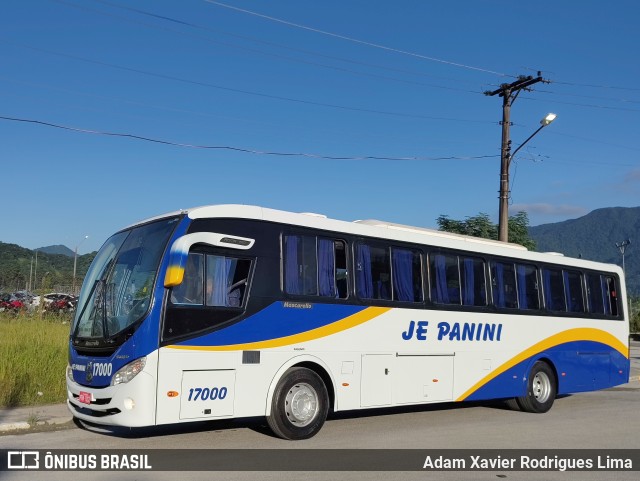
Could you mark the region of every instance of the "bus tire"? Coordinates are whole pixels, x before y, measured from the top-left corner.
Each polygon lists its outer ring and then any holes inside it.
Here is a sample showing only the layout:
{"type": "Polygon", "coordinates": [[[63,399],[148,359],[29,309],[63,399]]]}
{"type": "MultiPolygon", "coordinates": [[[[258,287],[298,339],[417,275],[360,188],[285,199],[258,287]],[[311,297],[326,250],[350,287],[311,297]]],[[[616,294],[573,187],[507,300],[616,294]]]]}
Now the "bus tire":
{"type": "Polygon", "coordinates": [[[534,413],[545,413],[552,407],[557,393],[557,384],[555,374],[547,362],[537,361],[533,366],[529,374],[527,382],[527,392],[525,396],[517,398],[517,402],[522,411],[534,413]]]}
{"type": "Polygon", "coordinates": [[[311,438],[319,432],[325,421],[328,413],[329,399],[326,387],[321,377],[310,369],[298,367],[288,369],[278,383],[274,392],[271,407],[271,413],[267,418],[268,425],[276,436],[289,440],[299,440],[311,438]]]}

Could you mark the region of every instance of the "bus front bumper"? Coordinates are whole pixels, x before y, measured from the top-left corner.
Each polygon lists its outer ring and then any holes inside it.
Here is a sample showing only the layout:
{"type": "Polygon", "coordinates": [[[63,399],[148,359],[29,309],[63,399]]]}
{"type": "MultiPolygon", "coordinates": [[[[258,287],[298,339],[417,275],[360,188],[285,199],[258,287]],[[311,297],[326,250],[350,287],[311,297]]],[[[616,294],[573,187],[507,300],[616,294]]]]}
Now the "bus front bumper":
{"type": "Polygon", "coordinates": [[[67,406],[74,417],[91,423],[130,427],[141,427],[155,425],[155,399],[156,387],[154,378],[149,374],[143,371],[134,378],[130,382],[102,388],[93,388],[80,385],[67,377],[67,406]],[[82,399],[87,400],[90,394],[90,403],[80,401],[82,392],[82,399]]]}

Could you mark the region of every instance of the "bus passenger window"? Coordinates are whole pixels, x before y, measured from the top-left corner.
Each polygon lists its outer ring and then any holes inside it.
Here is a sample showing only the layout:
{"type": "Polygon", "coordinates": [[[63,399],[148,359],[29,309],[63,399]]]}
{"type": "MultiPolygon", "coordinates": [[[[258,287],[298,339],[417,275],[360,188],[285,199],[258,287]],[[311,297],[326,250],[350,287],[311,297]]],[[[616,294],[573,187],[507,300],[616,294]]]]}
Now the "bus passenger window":
{"type": "Polygon", "coordinates": [[[606,287],[605,314],[615,317],[619,316],[618,297],[617,292],[616,283],[614,278],[609,276],[603,276],[603,282],[606,287]]]}
{"type": "Polygon", "coordinates": [[[491,273],[493,292],[493,301],[495,306],[501,308],[518,308],[515,272],[513,263],[491,262],[491,273]]]}
{"type": "MultiPolygon", "coordinates": [[[[348,294],[348,276],[346,252],[346,244],[342,241],[334,241],[335,251],[335,281],[337,292],[337,297],[343,299],[347,298],[348,294]]],[[[326,270],[330,272],[330,268],[326,270]]]]}
{"type": "Polygon", "coordinates": [[[482,259],[469,257],[460,257],[460,269],[462,288],[462,304],[466,306],[487,306],[487,299],[485,275],[485,263],[482,259]]]}
{"type": "Polygon", "coordinates": [[[172,288],[170,299],[173,304],[203,305],[203,285],[204,263],[204,257],[202,254],[190,253],[188,256],[182,283],[172,288]]]}
{"type": "Polygon", "coordinates": [[[568,271],[563,271],[565,292],[568,311],[577,313],[584,312],[584,301],[582,285],[582,276],[580,272],[576,271],[568,271]]]}
{"type": "Polygon", "coordinates": [[[284,239],[283,258],[284,290],[289,294],[318,296],[336,298],[347,298],[347,276],[346,247],[343,241],[310,236],[296,235],[285,235],[284,239]]]}
{"type": "Polygon", "coordinates": [[[458,265],[458,257],[453,255],[438,254],[430,255],[430,273],[431,279],[432,301],[441,304],[453,304],[460,305],[461,301],[460,292],[460,275],[458,265]]]}
{"type": "Polygon", "coordinates": [[[357,244],[356,276],[358,296],[364,299],[379,299],[392,300],[390,262],[389,249],[381,247],[374,247],[364,244],[357,244]]]}
{"type": "Polygon", "coordinates": [[[536,310],[540,308],[540,301],[538,280],[536,267],[531,265],[516,264],[517,285],[519,308],[523,310],[536,310]]]}
{"type": "Polygon", "coordinates": [[[249,260],[213,255],[207,255],[206,262],[206,294],[205,298],[207,306],[234,307],[242,307],[249,273],[250,264],[249,260]]]}
{"type": "Polygon", "coordinates": [[[398,301],[413,302],[420,302],[423,300],[422,291],[422,274],[420,253],[406,249],[392,248],[392,270],[393,298],[398,301]]]}
{"type": "Polygon", "coordinates": [[[546,308],[552,311],[566,312],[567,308],[565,298],[564,285],[562,271],[559,269],[545,268],[542,270],[543,284],[543,292],[544,292],[546,308]]]}
{"type": "Polygon", "coordinates": [[[286,284],[285,291],[291,294],[306,295],[317,295],[317,277],[316,238],[313,236],[285,236],[284,240],[285,262],[285,282],[286,284]]]}
{"type": "Polygon", "coordinates": [[[587,296],[588,312],[592,314],[604,314],[605,312],[604,308],[605,304],[605,296],[602,281],[603,277],[598,274],[586,274],[587,296]]]}

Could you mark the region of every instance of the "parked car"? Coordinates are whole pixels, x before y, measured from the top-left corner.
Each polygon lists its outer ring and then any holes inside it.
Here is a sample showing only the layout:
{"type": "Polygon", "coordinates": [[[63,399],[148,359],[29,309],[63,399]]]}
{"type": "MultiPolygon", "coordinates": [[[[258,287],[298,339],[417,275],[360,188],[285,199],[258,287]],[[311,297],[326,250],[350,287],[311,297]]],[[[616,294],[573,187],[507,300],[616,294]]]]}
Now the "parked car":
{"type": "Polygon", "coordinates": [[[16,312],[19,310],[26,308],[29,302],[26,298],[19,297],[14,294],[5,294],[7,293],[1,295],[0,300],[0,311],[12,311],[16,312]]]}
{"type": "Polygon", "coordinates": [[[10,309],[11,309],[10,298],[11,300],[11,294],[7,293],[0,293],[0,312],[10,309]]]}
{"type": "Polygon", "coordinates": [[[77,302],[78,298],[70,294],[60,293],[51,293],[43,296],[43,306],[45,310],[54,312],[67,311],[71,311],[75,309],[77,302]]]}

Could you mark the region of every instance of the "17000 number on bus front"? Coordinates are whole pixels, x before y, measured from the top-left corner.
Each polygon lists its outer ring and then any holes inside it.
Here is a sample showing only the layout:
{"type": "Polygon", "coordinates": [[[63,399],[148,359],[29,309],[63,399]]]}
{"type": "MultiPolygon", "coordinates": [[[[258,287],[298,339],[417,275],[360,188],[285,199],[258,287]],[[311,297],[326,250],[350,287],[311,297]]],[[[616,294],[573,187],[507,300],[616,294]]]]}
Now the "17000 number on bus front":
{"type": "Polygon", "coordinates": [[[228,391],[226,387],[214,387],[210,389],[205,387],[206,388],[196,388],[190,388],[189,393],[188,401],[195,401],[202,400],[200,401],[213,400],[222,400],[226,398],[228,391]]]}

